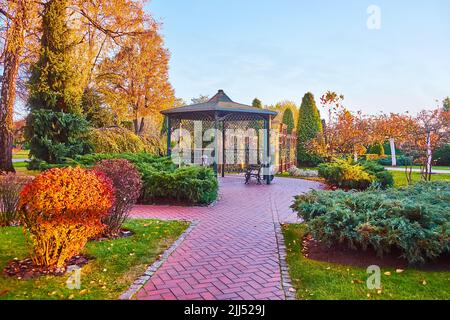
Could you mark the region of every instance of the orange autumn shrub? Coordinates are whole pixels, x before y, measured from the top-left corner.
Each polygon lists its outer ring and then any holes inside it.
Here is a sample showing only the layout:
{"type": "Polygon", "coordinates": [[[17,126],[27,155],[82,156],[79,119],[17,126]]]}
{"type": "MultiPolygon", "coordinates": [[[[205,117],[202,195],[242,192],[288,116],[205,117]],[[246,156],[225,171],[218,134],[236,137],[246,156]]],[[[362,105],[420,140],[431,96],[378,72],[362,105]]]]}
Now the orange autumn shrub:
{"type": "Polygon", "coordinates": [[[41,174],[25,187],[21,193],[19,204],[19,214],[29,240],[32,246],[32,258],[35,264],[40,266],[62,268],[68,259],[80,253],[88,239],[101,234],[105,227],[100,220],[108,214],[114,200],[114,195],[112,183],[106,176],[100,173],[79,168],[66,168],[62,169],[52,169],[41,174]]]}

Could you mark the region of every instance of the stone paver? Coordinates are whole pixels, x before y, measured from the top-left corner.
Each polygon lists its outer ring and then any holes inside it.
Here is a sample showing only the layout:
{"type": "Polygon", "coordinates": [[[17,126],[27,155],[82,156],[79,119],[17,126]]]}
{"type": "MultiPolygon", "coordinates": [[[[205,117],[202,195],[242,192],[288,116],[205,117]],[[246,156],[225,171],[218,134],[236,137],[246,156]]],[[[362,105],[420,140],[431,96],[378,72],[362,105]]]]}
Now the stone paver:
{"type": "Polygon", "coordinates": [[[277,234],[279,234],[279,223],[288,223],[297,222],[297,218],[290,208],[294,195],[321,188],[321,184],[309,181],[277,178],[272,185],[244,185],[242,177],[230,176],[220,180],[220,200],[212,207],[135,206],[132,213],[133,218],[154,218],[170,220],[183,220],[196,221],[197,224],[187,237],[135,296],[136,299],[153,300],[243,300],[286,299],[286,287],[290,280],[286,278],[285,266],[280,263],[280,256],[284,258],[284,247],[277,245],[277,234]]]}

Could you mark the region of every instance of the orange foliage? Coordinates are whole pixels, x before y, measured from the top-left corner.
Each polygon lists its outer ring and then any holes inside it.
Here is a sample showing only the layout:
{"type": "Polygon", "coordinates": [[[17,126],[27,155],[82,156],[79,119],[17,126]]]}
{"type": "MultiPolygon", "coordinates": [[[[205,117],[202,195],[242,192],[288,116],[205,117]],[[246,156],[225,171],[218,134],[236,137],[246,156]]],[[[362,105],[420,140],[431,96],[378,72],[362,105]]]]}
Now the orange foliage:
{"type": "Polygon", "coordinates": [[[90,237],[91,238],[102,233],[105,227],[100,220],[106,216],[113,203],[114,195],[112,183],[107,177],[100,173],[79,168],[65,168],[63,169],[53,169],[45,172],[40,175],[24,188],[21,194],[19,205],[20,218],[26,230],[28,230],[33,249],[32,256],[34,262],[41,266],[62,268],[67,260],[80,252],[90,237]]]}
{"type": "MultiPolygon", "coordinates": [[[[327,124],[325,131],[325,136],[326,146],[320,151],[322,155],[330,157],[344,155],[363,154],[367,151],[364,146],[370,144],[370,136],[368,133],[370,125],[368,118],[363,116],[361,112],[354,113],[354,114],[342,107],[339,110],[335,111],[332,121],[327,124]]],[[[319,143],[313,141],[308,147],[310,150],[317,149],[319,143]]],[[[320,140],[320,138],[315,140],[320,140]]]]}

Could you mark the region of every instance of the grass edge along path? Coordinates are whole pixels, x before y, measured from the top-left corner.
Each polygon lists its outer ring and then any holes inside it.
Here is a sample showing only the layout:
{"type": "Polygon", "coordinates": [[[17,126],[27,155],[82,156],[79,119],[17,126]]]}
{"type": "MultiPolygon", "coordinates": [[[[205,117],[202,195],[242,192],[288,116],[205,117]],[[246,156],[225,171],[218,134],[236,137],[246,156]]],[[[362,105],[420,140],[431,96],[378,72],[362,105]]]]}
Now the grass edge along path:
{"type": "Polygon", "coordinates": [[[125,224],[125,228],[134,232],[133,237],[97,242],[89,242],[83,252],[84,253],[95,258],[82,268],[81,275],[81,288],[77,290],[70,290],[66,285],[68,274],[60,277],[46,276],[30,280],[20,280],[6,277],[3,273],[3,268],[14,258],[23,259],[29,256],[28,251],[25,245],[25,238],[21,227],[10,227],[0,228],[0,300],[49,299],[106,300],[117,299],[137,278],[143,274],[148,266],[158,259],[161,254],[187,229],[190,223],[181,221],[167,221],[132,219],[125,224]]]}
{"type": "Polygon", "coordinates": [[[440,272],[432,272],[413,269],[407,269],[400,273],[393,268],[382,268],[381,284],[382,290],[368,290],[366,283],[368,276],[364,268],[341,265],[325,262],[314,261],[304,257],[302,253],[302,240],[306,232],[306,225],[302,224],[283,225],[283,231],[287,252],[287,261],[292,282],[297,291],[297,299],[304,300],[446,300],[450,299],[450,271],[440,272]]]}

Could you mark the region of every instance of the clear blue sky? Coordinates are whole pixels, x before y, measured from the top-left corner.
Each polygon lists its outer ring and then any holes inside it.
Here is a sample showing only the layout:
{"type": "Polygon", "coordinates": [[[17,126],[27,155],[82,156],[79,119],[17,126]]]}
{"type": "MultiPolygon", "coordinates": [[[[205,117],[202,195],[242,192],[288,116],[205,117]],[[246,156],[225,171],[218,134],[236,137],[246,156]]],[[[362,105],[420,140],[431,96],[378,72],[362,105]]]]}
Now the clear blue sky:
{"type": "Polygon", "coordinates": [[[162,32],[172,56],[170,78],[177,96],[189,101],[191,97],[201,94],[210,95],[223,88],[236,102],[249,103],[257,96],[267,105],[282,100],[292,100],[299,103],[304,93],[311,90],[317,99],[327,90],[333,90],[345,95],[347,106],[352,110],[361,110],[366,113],[416,111],[436,106],[435,100],[450,95],[450,0],[369,0],[318,0],[314,1],[284,0],[153,0],[145,7],[157,20],[163,23],[162,32]],[[366,23],[369,16],[366,11],[371,4],[381,8],[381,30],[368,30],[366,23]]]}

